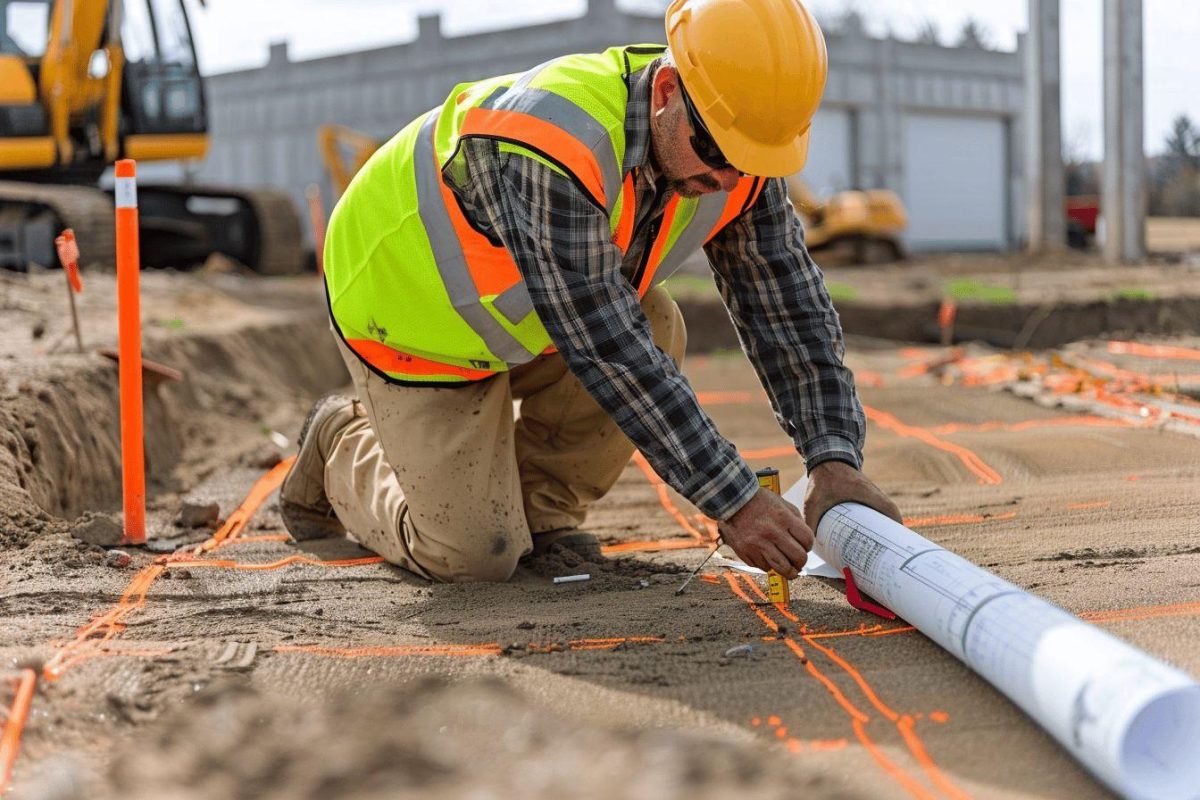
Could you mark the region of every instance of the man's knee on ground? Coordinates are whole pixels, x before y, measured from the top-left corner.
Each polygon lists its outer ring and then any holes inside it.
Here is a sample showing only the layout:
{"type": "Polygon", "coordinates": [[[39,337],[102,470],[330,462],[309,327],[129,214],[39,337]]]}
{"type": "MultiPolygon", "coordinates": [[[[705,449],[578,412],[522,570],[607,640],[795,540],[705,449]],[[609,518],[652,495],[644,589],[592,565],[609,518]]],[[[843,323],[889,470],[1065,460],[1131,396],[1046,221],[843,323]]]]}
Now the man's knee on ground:
{"type": "Polygon", "coordinates": [[[506,582],[513,574],[523,551],[517,539],[506,532],[498,531],[491,536],[483,538],[483,546],[466,552],[456,552],[445,566],[437,565],[441,568],[428,569],[439,579],[446,582],[506,582]]]}
{"type": "Polygon", "coordinates": [[[643,311],[651,325],[653,338],[657,346],[681,364],[686,350],[687,333],[683,318],[677,304],[662,285],[656,285],[647,292],[641,303],[643,311]]]}

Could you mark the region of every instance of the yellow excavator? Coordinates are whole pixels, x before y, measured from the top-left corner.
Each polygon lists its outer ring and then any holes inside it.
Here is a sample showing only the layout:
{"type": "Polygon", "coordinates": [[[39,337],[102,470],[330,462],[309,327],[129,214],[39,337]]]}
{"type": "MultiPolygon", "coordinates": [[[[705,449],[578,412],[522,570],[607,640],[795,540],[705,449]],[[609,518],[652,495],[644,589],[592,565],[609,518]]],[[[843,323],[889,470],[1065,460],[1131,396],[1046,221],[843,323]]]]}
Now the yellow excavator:
{"type": "MultiPolygon", "coordinates": [[[[0,0],[0,268],[26,270],[30,264],[57,265],[54,238],[63,228],[73,228],[87,261],[113,263],[113,201],[99,186],[102,175],[119,158],[134,158],[138,163],[203,159],[208,147],[208,119],[203,81],[199,72],[188,14],[182,0],[0,0]]],[[[221,252],[264,274],[297,273],[305,264],[299,216],[289,196],[280,191],[155,184],[143,178],[139,184],[142,265],[185,267],[203,262],[211,253],[221,252]]]]}
{"type": "Polygon", "coordinates": [[[787,178],[789,196],[804,221],[807,247],[814,254],[821,254],[821,265],[864,265],[884,263],[904,259],[905,253],[901,236],[907,224],[907,215],[902,200],[891,190],[840,191],[825,199],[818,198],[798,174],[787,178]]]}
{"type": "MultiPolygon", "coordinates": [[[[904,259],[905,253],[901,236],[907,224],[907,215],[902,201],[894,192],[887,190],[841,191],[822,201],[797,174],[787,178],[789,196],[805,222],[806,242],[810,251],[821,254],[823,264],[831,265],[884,263],[904,259]]],[[[341,125],[327,124],[318,129],[318,147],[336,196],[340,197],[356,174],[380,145],[380,141],[366,134],[341,125]]]]}

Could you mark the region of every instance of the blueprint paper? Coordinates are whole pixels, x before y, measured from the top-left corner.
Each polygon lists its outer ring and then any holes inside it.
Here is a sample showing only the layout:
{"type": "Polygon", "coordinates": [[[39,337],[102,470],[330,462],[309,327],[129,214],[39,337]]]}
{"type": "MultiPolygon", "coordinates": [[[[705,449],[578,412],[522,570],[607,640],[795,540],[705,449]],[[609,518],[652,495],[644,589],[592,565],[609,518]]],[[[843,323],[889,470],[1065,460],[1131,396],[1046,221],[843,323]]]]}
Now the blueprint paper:
{"type": "Polygon", "coordinates": [[[1200,685],[1187,675],[958,556],[866,506],[846,502],[828,511],[818,525],[814,552],[836,570],[849,566],[860,589],[893,611],[980,674],[1045,728],[1062,746],[1116,792],[1131,800],[1200,800],[1200,685]]]}

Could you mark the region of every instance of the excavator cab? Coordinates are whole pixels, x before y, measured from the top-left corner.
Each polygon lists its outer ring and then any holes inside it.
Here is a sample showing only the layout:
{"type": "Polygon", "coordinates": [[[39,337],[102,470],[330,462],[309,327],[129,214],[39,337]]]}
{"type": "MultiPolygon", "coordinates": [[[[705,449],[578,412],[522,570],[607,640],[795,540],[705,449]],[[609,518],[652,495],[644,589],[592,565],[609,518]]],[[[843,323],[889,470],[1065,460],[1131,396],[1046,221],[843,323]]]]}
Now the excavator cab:
{"type": "MultiPolygon", "coordinates": [[[[112,262],[112,199],[97,186],[106,169],[121,157],[147,162],[203,159],[208,149],[208,113],[189,20],[183,0],[0,0],[0,267],[23,270],[30,264],[56,265],[53,239],[64,228],[72,226],[87,258],[104,263],[112,262]]],[[[219,251],[259,272],[292,273],[303,267],[299,218],[289,196],[279,191],[160,185],[144,181],[139,184],[143,265],[182,267],[199,263],[219,251]]]]}

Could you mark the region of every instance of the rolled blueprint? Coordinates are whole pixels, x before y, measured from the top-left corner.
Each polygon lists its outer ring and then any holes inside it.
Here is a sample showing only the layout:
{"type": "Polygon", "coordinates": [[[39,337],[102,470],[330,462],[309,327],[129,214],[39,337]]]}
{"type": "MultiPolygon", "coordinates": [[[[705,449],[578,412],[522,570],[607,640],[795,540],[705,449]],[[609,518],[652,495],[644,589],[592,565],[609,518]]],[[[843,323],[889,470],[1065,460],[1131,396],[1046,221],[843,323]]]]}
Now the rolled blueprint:
{"type": "MultiPolygon", "coordinates": [[[[817,528],[814,552],[838,570],[849,567],[860,590],[876,599],[988,680],[1058,740],[1062,746],[1115,792],[1132,800],[1200,800],[1200,685],[1187,675],[933,543],[909,529],[862,505],[847,502],[828,511],[817,528]]],[[[802,500],[802,488],[796,487],[785,496],[799,504],[802,500]]]]}

